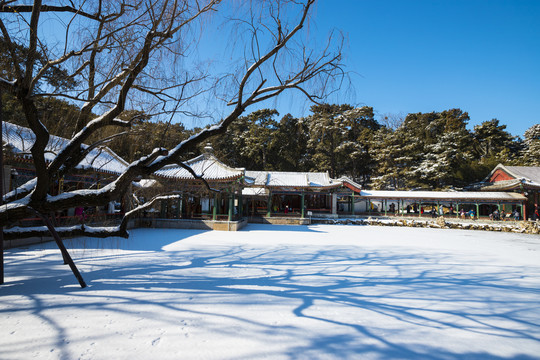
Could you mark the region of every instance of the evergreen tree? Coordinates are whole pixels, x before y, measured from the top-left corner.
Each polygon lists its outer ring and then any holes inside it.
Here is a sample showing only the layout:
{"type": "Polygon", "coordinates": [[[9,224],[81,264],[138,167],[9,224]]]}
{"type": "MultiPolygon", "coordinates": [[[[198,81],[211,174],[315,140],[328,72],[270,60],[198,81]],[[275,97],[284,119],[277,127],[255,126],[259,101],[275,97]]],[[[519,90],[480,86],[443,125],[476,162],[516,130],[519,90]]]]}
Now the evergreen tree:
{"type": "Polygon", "coordinates": [[[452,109],[438,113],[433,113],[435,116],[429,123],[426,128],[426,135],[423,155],[420,162],[412,168],[412,173],[418,177],[416,178],[422,186],[428,185],[431,188],[442,188],[460,185],[457,177],[455,171],[466,163],[471,159],[471,155],[469,145],[471,142],[471,134],[466,128],[469,117],[467,113],[459,109],[452,109]]]}
{"type": "Polygon", "coordinates": [[[278,115],[278,111],[271,109],[262,109],[251,113],[247,116],[241,117],[228,130],[225,135],[214,141],[214,145],[217,155],[227,160],[228,164],[235,167],[244,167],[250,170],[276,170],[276,164],[279,163],[278,154],[278,140],[276,136],[278,128],[278,122],[273,118],[278,115]]]}
{"type": "Polygon", "coordinates": [[[246,134],[249,128],[249,124],[247,116],[242,116],[229,126],[228,130],[222,135],[212,140],[212,144],[215,154],[218,158],[223,159],[229,166],[236,167],[244,167],[250,170],[247,157],[242,154],[241,149],[246,148],[246,134]]]}
{"type": "Polygon", "coordinates": [[[308,132],[305,123],[299,119],[294,117],[290,114],[286,114],[279,122],[275,136],[273,151],[274,155],[272,165],[274,169],[281,171],[308,171],[310,167],[310,162],[307,153],[308,132]]]}
{"type": "Polygon", "coordinates": [[[492,119],[474,127],[473,133],[475,150],[479,159],[489,161],[497,163],[507,163],[515,159],[519,156],[520,144],[515,137],[505,130],[507,125],[499,125],[499,120],[495,119],[492,119]]]}
{"type": "Polygon", "coordinates": [[[525,145],[522,152],[522,156],[520,160],[521,165],[526,166],[540,166],[540,124],[535,124],[526,131],[524,135],[525,138],[524,143],[525,145]]]}
{"type": "Polygon", "coordinates": [[[346,131],[345,138],[336,150],[340,160],[338,170],[341,175],[347,175],[364,186],[369,183],[373,170],[375,166],[375,162],[371,155],[375,134],[379,130],[381,126],[374,118],[373,108],[365,106],[360,108],[355,108],[344,112],[341,116],[340,122],[346,131]]]}
{"type": "Polygon", "coordinates": [[[276,110],[264,109],[253,112],[247,116],[248,126],[245,138],[245,147],[240,148],[240,153],[249,160],[246,166],[253,170],[276,170],[273,165],[276,161],[276,137],[274,136],[277,131],[278,123],[273,117],[280,115],[276,110]]]}
{"type": "Polygon", "coordinates": [[[348,104],[340,105],[323,104],[321,105],[315,105],[310,108],[312,115],[305,119],[309,130],[308,150],[312,160],[313,166],[312,170],[317,171],[328,171],[331,177],[335,178],[339,176],[339,156],[343,149],[338,147],[346,140],[347,131],[343,123],[344,119],[341,115],[347,111],[354,108],[348,104]]]}
{"type": "Polygon", "coordinates": [[[371,153],[375,166],[373,177],[371,179],[371,186],[375,189],[386,189],[397,190],[401,189],[405,186],[404,179],[404,170],[406,166],[408,158],[404,156],[403,151],[405,144],[403,133],[386,127],[383,127],[375,133],[371,153]]]}
{"type": "Polygon", "coordinates": [[[311,110],[313,114],[305,119],[309,132],[308,151],[313,163],[312,169],[318,171],[328,171],[331,177],[336,178],[343,175],[349,176],[363,184],[368,182],[375,163],[371,157],[370,147],[373,141],[374,134],[381,127],[374,118],[373,108],[369,107],[354,108],[348,104],[340,105],[323,104],[312,106],[311,110]]]}
{"type": "MultiPolygon", "coordinates": [[[[393,158],[383,161],[383,167],[377,169],[377,180],[373,184],[379,187],[403,188],[440,188],[455,185],[458,180],[456,169],[466,163],[470,157],[468,146],[471,142],[470,133],[466,128],[469,117],[467,113],[459,109],[453,109],[441,112],[408,114],[399,129],[380,133],[390,137],[384,141],[388,143],[388,150],[382,152],[387,154],[393,158]],[[389,170],[393,166],[395,170],[389,170]]],[[[383,155],[379,155],[376,160],[380,161],[383,155]]]]}

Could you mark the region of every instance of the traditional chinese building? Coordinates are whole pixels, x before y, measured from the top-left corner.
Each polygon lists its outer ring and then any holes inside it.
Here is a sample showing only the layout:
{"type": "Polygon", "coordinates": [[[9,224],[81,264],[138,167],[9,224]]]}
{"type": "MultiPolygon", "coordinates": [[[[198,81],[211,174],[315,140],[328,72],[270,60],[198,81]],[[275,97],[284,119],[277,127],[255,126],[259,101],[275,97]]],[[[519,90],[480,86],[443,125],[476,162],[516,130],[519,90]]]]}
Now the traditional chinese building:
{"type": "Polygon", "coordinates": [[[176,201],[169,201],[166,205],[162,201],[161,212],[161,217],[176,219],[187,218],[192,218],[218,220],[235,220],[242,215],[242,192],[245,169],[229,167],[214,156],[210,146],[206,146],[202,154],[184,163],[185,167],[178,165],[169,165],[155,172],[154,176],[164,187],[166,193],[181,195],[176,201]]]}
{"type": "Polygon", "coordinates": [[[353,210],[354,196],[360,192],[360,185],[347,178],[331,179],[327,172],[289,172],[267,171],[246,171],[243,194],[248,200],[248,215],[253,216],[283,216],[287,217],[294,216],[303,218],[307,215],[331,214],[336,215],[346,207],[353,210]]]}
{"type": "Polygon", "coordinates": [[[502,164],[498,164],[484,180],[482,183],[475,186],[482,191],[510,191],[520,193],[527,197],[527,205],[524,211],[524,218],[528,218],[533,212],[535,204],[539,204],[540,198],[540,167],[536,166],[506,166],[502,164]]]}
{"type": "MultiPolygon", "coordinates": [[[[98,189],[116,179],[127,168],[128,163],[106,146],[100,146],[89,150],[85,158],[70,172],[51,185],[50,194],[55,195],[68,191],[79,189],[98,189]]],[[[35,134],[28,128],[9,123],[3,122],[2,136],[4,148],[6,149],[4,163],[4,194],[22,185],[36,176],[30,150],[35,141],[35,134]]],[[[50,163],[63,148],[69,143],[67,139],[51,135],[44,154],[46,162],[50,163]]],[[[119,211],[112,205],[99,209],[90,209],[88,216],[96,215],[97,211],[104,213],[119,211]]],[[[71,209],[62,216],[68,218],[74,215],[75,209],[71,209]]],[[[120,198],[117,204],[121,204],[120,198]]]]}
{"type": "MultiPolygon", "coordinates": [[[[226,229],[231,230],[230,222],[257,221],[261,219],[287,219],[305,224],[304,218],[368,215],[396,215],[421,216],[429,212],[437,211],[437,215],[458,216],[461,210],[472,211],[476,217],[487,216],[495,209],[509,213],[518,209],[523,219],[537,202],[540,188],[540,167],[514,167],[498,165],[475,191],[453,192],[423,191],[369,191],[347,177],[332,179],[327,172],[300,172],[254,171],[230,167],[214,156],[211,146],[207,145],[202,154],[184,163],[167,166],[155,172],[151,178],[140,181],[133,194],[144,202],[159,194],[175,195],[161,201],[156,209],[151,209],[142,217],[175,222],[164,226],[174,227],[221,228],[227,222],[226,229]],[[200,227],[197,223],[204,223],[204,227],[200,227]]],[[[106,146],[89,149],[88,155],[70,174],[66,175],[53,185],[52,194],[83,188],[98,188],[112,181],[127,168],[128,164],[106,146]]],[[[9,149],[6,160],[9,189],[15,188],[35,177],[30,151],[35,136],[29,129],[4,122],[3,137],[5,146],[9,149]]],[[[58,152],[67,145],[68,139],[51,136],[45,155],[46,161],[51,162],[58,152]]]]}
{"type": "Polygon", "coordinates": [[[488,217],[495,209],[509,214],[516,210],[520,213],[520,218],[524,218],[526,197],[521,194],[512,192],[482,191],[394,191],[362,190],[359,195],[360,202],[359,212],[378,215],[426,216],[442,216],[459,218],[462,211],[473,213],[475,219],[483,216],[488,217]]]}
{"type": "Polygon", "coordinates": [[[184,163],[185,166],[170,165],[154,173],[155,179],[164,185],[166,193],[181,195],[173,201],[162,202],[160,217],[172,219],[200,219],[233,221],[245,217],[293,217],[304,218],[309,214],[337,214],[339,206],[343,208],[344,201],[351,210],[354,194],[360,192],[360,186],[349,179],[331,179],[327,172],[301,172],[247,171],[243,168],[231,168],[215,157],[210,146],[205,146],[203,154],[184,163]]]}
{"type": "Polygon", "coordinates": [[[312,217],[329,217],[371,215],[429,216],[437,210],[437,216],[456,217],[463,211],[473,212],[474,218],[487,217],[496,209],[508,214],[517,210],[521,218],[525,217],[526,210],[524,205],[527,199],[524,195],[515,192],[489,191],[374,191],[361,189],[360,185],[345,177],[333,179],[325,172],[301,172],[251,171],[240,168],[231,168],[223,163],[213,155],[211,146],[206,146],[203,154],[185,163],[194,173],[179,165],[171,165],[155,173],[156,179],[161,182],[165,181],[169,193],[177,192],[182,194],[181,198],[162,207],[160,217],[164,218],[181,219],[186,218],[235,221],[245,217],[254,222],[260,219],[274,223],[282,219],[302,219],[312,217]]]}

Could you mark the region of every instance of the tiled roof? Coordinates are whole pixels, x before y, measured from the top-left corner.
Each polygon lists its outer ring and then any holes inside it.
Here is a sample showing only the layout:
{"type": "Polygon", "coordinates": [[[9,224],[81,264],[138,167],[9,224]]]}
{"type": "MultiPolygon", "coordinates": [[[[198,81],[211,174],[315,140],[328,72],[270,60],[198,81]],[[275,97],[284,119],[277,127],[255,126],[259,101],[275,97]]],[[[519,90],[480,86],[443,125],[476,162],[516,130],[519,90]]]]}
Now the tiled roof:
{"type": "Polygon", "coordinates": [[[338,181],[342,182],[344,186],[356,192],[360,192],[361,190],[361,185],[355,182],[351,179],[347,177],[344,176],[339,178],[338,181]]]}
{"type": "Polygon", "coordinates": [[[504,190],[508,191],[515,190],[522,190],[525,188],[529,188],[540,189],[540,167],[536,166],[506,166],[502,164],[498,164],[482,182],[471,184],[468,188],[475,190],[486,191],[500,191],[504,190]],[[501,171],[513,177],[513,179],[495,181],[491,182],[490,180],[497,171],[501,171]]]}
{"type": "Polygon", "coordinates": [[[511,180],[507,180],[492,182],[483,182],[474,184],[470,187],[473,189],[483,191],[515,191],[513,190],[521,191],[532,188],[533,189],[540,189],[540,183],[532,182],[528,181],[524,179],[515,179],[511,180]]]}
{"type": "MultiPolygon", "coordinates": [[[[124,172],[129,164],[106,146],[101,146],[92,149],[88,155],[75,167],[81,169],[92,169],[98,172],[110,173],[118,175],[124,172]]],[[[28,128],[5,122],[3,124],[3,138],[4,144],[10,145],[14,153],[24,158],[31,159],[31,155],[30,150],[35,141],[35,134],[28,128]]],[[[69,142],[69,140],[57,136],[51,135],[45,150],[45,160],[50,163],[56,156],[69,142]]],[[[89,145],[83,145],[86,149],[89,145]]]]}
{"type": "MultiPolygon", "coordinates": [[[[209,181],[216,180],[214,181],[233,180],[242,177],[245,170],[242,168],[233,168],[226,165],[220,161],[213,155],[209,153],[205,153],[184,163],[186,165],[190,167],[198,176],[202,176],[205,180],[209,181]]],[[[186,169],[178,165],[168,165],[159,170],[154,173],[156,176],[179,180],[185,180],[194,179],[193,175],[186,169]]]]}
{"type": "Polygon", "coordinates": [[[276,187],[317,188],[341,187],[341,181],[337,181],[330,178],[327,172],[289,172],[267,171],[246,171],[246,181],[249,185],[256,186],[276,187]]]}
{"type": "Polygon", "coordinates": [[[519,201],[526,200],[526,197],[518,193],[502,192],[470,192],[464,191],[460,192],[438,191],[388,191],[366,190],[362,190],[359,196],[375,199],[399,199],[422,200],[449,200],[472,201],[519,201]]]}
{"type": "Polygon", "coordinates": [[[508,166],[498,165],[508,173],[513,176],[517,179],[524,179],[529,182],[540,184],[540,167],[536,166],[508,166]]]}

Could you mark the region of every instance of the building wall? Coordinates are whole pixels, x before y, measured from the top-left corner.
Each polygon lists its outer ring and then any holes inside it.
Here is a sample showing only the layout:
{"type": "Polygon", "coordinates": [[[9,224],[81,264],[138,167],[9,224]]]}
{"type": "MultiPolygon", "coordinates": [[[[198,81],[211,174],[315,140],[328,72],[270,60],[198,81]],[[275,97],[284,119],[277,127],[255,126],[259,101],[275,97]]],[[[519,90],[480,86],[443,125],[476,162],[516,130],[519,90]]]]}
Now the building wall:
{"type": "Polygon", "coordinates": [[[497,169],[492,175],[489,180],[489,182],[495,182],[507,180],[512,180],[515,178],[513,177],[502,170],[501,169],[497,169]]]}

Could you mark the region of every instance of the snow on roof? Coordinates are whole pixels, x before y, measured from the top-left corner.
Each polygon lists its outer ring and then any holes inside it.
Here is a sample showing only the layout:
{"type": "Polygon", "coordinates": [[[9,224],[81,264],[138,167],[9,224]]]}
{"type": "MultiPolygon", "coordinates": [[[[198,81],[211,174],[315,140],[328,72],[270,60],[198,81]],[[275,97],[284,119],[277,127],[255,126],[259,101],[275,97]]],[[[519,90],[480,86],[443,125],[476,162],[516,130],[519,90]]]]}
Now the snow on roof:
{"type": "Polygon", "coordinates": [[[526,197],[517,193],[505,192],[461,192],[439,191],[388,191],[366,190],[362,190],[359,196],[376,199],[400,199],[423,200],[450,200],[473,201],[522,201],[526,200],[526,197]]]}
{"type": "MultiPolygon", "coordinates": [[[[92,149],[88,155],[75,167],[79,169],[92,169],[99,172],[109,173],[118,175],[124,172],[128,165],[128,163],[106,146],[102,146],[92,149]]],[[[3,140],[4,144],[10,145],[14,153],[24,158],[31,159],[31,154],[30,150],[35,141],[35,134],[28,128],[5,122],[3,124],[3,140]]],[[[68,145],[69,140],[58,136],[51,135],[48,143],[45,149],[45,161],[52,162],[59,152],[68,145]]],[[[88,145],[83,145],[84,148],[88,148],[88,145]]]]}
{"type": "Polygon", "coordinates": [[[362,186],[351,179],[345,176],[338,178],[338,181],[340,181],[344,184],[343,185],[352,190],[356,192],[360,192],[362,186]]]}
{"type": "Polygon", "coordinates": [[[505,180],[493,182],[484,182],[473,184],[472,188],[477,189],[483,191],[510,191],[514,190],[523,191],[523,188],[540,188],[540,183],[533,182],[523,179],[514,179],[510,180],[505,180]]]}
{"type": "Polygon", "coordinates": [[[248,187],[242,189],[242,195],[245,196],[268,196],[269,194],[269,190],[264,187],[248,187]]]}
{"type": "Polygon", "coordinates": [[[246,179],[248,183],[252,183],[254,186],[279,187],[302,187],[306,188],[311,187],[320,188],[337,187],[342,185],[341,181],[332,180],[326,172],[289,172],[267,171],[246,171],[246,179]]]}
{"type": "Polygon", "coordinates": [[[469,185],[469,188],[473,190],[488,191],[499,191],[504,190],[508,191],[517,190],[522,190],[525,188],[536,188],[540,189],[540,167],[536,166],[506,166],[502,164],[498,164],[483,181],[469,185]],[[496,181],[492,182],[490,180],[492,177],[499,169],[514,178],[513,179],[496,181]]]}
{"type": "MultiPolygon", "coordinates": [[[[219,181],[226,180],[233,180],[242,177],[245,171],[243,168],[233,168],[226,165],[217,159],[213,154],[206,152],[184,163],[186,165],[190,167],[198,176],[202,176],[207,181],[215,180],[219,181]]],[[[194,179],[193,175],[186,169],[178,165],[168,165],[159,170],[154,173],[157,176],[173,179],[184,180],[194,179]]]]}
{"type": "Polygon", "coordinates": [[[516,179],[523,179],[527,182],[540,186],[540,166],[506,166],[502,164],[498,164],[490,174],[488,178],[497,170],[500,169],[512,176],[516,179]]]}

